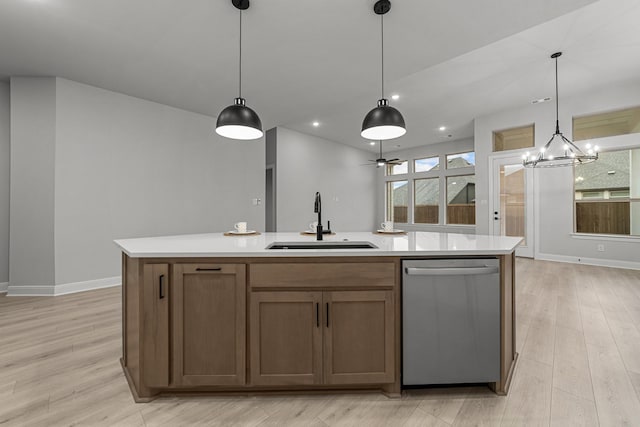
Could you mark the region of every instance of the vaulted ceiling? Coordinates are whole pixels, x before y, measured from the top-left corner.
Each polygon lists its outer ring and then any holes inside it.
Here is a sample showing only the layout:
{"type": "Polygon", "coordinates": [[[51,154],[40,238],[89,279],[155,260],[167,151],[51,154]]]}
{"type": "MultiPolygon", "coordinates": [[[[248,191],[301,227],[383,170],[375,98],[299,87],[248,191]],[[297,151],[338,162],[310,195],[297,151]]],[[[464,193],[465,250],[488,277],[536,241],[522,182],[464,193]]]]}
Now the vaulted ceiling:
{"type": "MultiPolygon", "coordinates": [[[[552,94],[552,68],[548,54],[563,49],[563,92],[569,93],[609,82],[636,78],[640,64],[638,23],[640,10],[637,0],[484,0],[462,1],[440,0],[395,0],[385,20],[386,70],[388,92],[401,94],[396,103],[407,119],[409,133],[397,141],[404,148],[443,140],[437,126],[444,125],[455,138],[470,136],[472,117],[552,94]]],[[[57,76],[215,117],[237,95],[238,11],[226,0],[3,0],[0,4],[0,79],[16,75],[57,76]]],[[[254,0],[243,16],[243,92],[248,104],[259,113],[266,128],[281,125],[369,150],[358,134],[362,119],[379,97],[380,64],[379,19],[372,11],[373,0],[326,1],[254,0]],[[318,128],[310,125],[315,119],[322,123],[318,128]]]]}

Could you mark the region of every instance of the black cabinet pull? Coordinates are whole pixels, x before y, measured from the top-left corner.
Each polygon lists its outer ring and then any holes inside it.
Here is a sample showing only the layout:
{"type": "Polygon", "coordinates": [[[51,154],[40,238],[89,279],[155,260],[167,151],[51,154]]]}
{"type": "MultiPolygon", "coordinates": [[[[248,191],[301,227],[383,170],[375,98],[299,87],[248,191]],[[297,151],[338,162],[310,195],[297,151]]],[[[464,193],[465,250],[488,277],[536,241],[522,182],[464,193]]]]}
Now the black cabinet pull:
{"type": "Polygon", "coordinates": [[[319,327],[320,327],[319,310],[319,303],[316,303],[316,326],[319,327]]]}
{"type": "Polygon", "coordinates": [[[165,297],[164,292],[164,275],[160,275],[159,278],[159,299],[163,299],[165,297]]]}
{"type": "Polygon", "coordinates": [[[329,303],[326,303],[326,326],[328,329],[329,325],[329,303]]]}
{"type": "Polygon", "coordinates": [[[218,268],[196,268],[196,271],[221,271],[221,267],[216,267],[218,268]]]}

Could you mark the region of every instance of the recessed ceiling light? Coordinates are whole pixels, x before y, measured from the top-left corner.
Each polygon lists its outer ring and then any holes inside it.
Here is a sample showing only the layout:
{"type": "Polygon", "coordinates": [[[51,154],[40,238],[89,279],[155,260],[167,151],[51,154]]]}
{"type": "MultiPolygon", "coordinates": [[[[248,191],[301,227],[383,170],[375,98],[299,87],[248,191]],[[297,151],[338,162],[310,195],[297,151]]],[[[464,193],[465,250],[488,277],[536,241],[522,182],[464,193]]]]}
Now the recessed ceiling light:
{"type": "Polygon", "coordinates": [[[392,100],[397,100],[401,97],[397,94],[394,94],[391,96],[392,100]]]}
{"type": "Polygon", "coordinates": [[[317,121],[315,121],[311,124],[315,127],[317,127],[321,124],[317,121]]]}
{"type": "Polygon", "coordinates": [[[440,129],[438,130],[442,131],[446,130],[446,127],[444,126],[442,126],[438,128],[440,129]]]}
{"type": "Polygon", "coordinates": [[[373,145],[371,146],[375,145],[375,142],[374,141],[370,141],[369,144],[369,145],[373,145]]]}
{"type": "Polygon", "coordinates": [[[534,100],[531,101],[532,104],[543,103],[551,100],[551,98],[549,97],[544,97],[546,98],[542,98],[534,100]]]}

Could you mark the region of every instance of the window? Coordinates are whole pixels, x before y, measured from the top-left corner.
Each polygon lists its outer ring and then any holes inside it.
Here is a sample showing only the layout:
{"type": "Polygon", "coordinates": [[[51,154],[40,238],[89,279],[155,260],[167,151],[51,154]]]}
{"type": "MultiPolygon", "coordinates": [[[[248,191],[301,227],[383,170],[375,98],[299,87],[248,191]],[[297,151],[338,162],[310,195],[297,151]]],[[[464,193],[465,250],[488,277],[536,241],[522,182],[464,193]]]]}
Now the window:
{"type": "Polygon", "coordinates": [[[439,157],[429,157],[431,158],[416,159],[414,162],[414,172],[423,172],[434,171],[439,170],[439,157]]]}
{"type": "Polygon", "coordinates": [[[431,224],[439,224],[439,178],[429,178],[427,179],[418,179],[414,180],[414,223],[431,224]]]}
{"type": "Polygon", "coordinates": [[[475,175],[465,175],[463,176],[453,176],[447,177],[446,183],[447,193],[447,224],[475,224],[475,175]]]}
{"type": "Polygon", "coordinates": [[[408,181],[404,180],[402,181],[395,181],[387,182],[387,219],[399,223],[408,223],[408,181]]]}
{"type": "Polygon", "coordinates": [[[519,149],[523,148],[534,147],[535,143],[534,130],[534,124],[526,126],[499,131],[493,131],[493,151],[496,152],[519,149]]]}
{"type": "Polygon", "coordinates": [[[408,173],[408,161],[403,161],[398,164],[387,164],[387,175],[395,175],[404,174],[408,173]]]}
{"type": "Polygon", "coordinates": [[[475,225],[475,151],[459,153],[442,153],[438,155],[410,158],[399,166],[388,165],[384,179],[385,187],[385,219],[403,224],[430,225],[475,225]],[[446,165],[445,169],[439,166],[446,165]]]}
{"type": "Polygon", "coordinates": [[[467,152],[463,153],[453,154],[446,156],[447,162],[447,169],[451,169],[475,166],[475,152],[467,152]]]}
{"type": "Polygon", "coordinates": [[[640,235],[640,149],[601,152],[596,162],[574,167],[574,177],[575,231],[579,233],[625,235],[640,235]]]}
{"type": "Polygon", "coordinates": [[[640,107],[626,109],[603,113],[599,113],[586,116],[578,117],[573,117],[573,140],[578,141],[620,135],[635,133],[640,133],[640,107]]]}

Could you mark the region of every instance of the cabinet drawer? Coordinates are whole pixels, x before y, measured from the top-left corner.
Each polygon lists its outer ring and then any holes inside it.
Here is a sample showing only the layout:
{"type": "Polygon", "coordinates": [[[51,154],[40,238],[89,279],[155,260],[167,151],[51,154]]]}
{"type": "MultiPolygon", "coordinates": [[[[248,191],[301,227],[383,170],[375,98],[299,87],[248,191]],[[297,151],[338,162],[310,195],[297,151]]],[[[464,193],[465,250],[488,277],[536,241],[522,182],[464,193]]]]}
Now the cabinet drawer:
{"type": "Polygon", "coordinates": [[[252,288],[293,287],[302,288],[351,287],[393,287],[395,283],[395,262],[382,262],[378,263],[289,263],[267,264],[250,264],[250,284],[252,288]]]}

